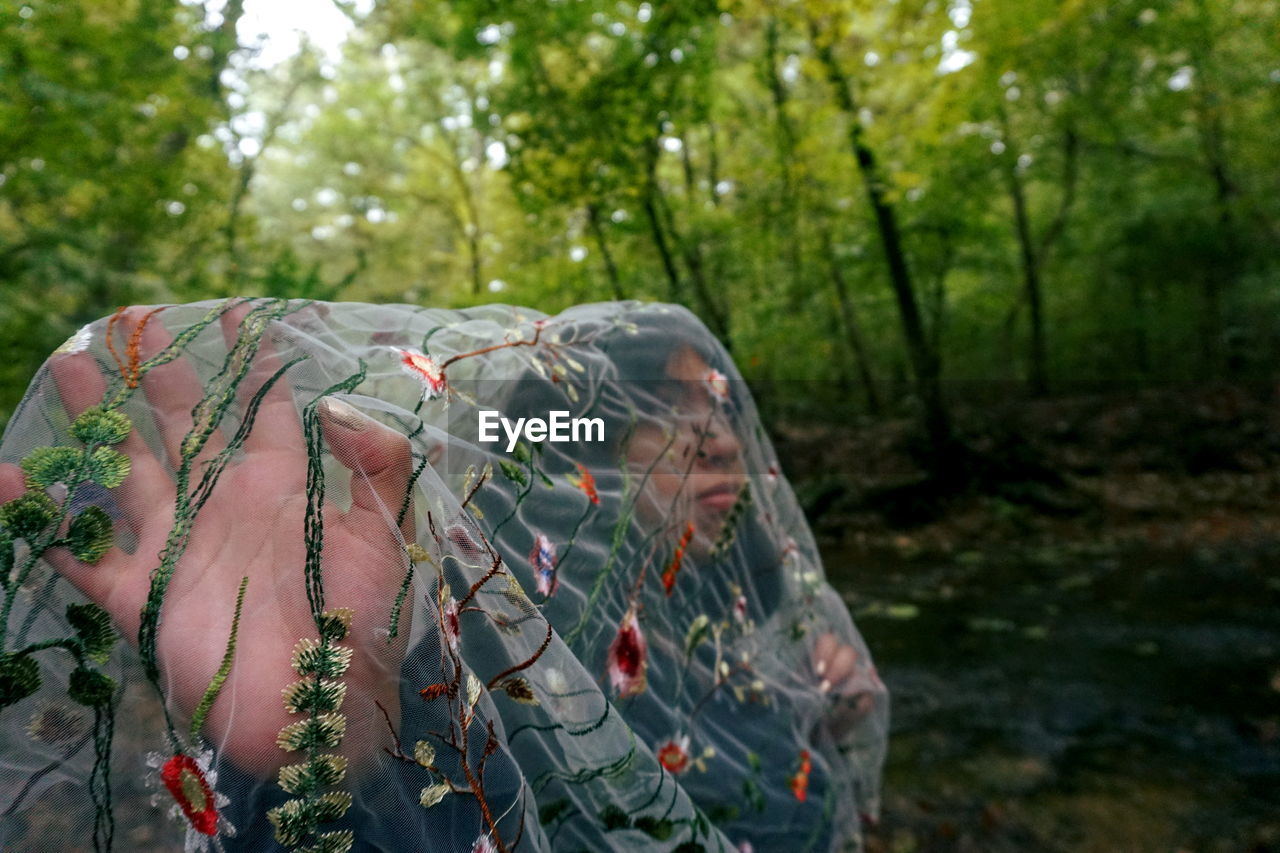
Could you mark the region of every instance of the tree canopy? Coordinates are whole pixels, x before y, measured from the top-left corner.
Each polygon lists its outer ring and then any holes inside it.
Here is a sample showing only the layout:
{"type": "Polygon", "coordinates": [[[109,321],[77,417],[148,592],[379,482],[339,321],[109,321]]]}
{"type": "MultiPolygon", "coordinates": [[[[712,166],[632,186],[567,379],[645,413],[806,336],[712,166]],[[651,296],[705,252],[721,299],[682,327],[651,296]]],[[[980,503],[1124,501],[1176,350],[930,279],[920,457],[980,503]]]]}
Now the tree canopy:
{"type": "Polygon", "coordinates": [[[339,59],[306,45],[288,61],[266,66],[235,36],[243,2],[31,0],[0,11],[0,422],[6,419],[42,357],[79,324],[121,304],[260,294],[450,305],[502,300],[554,311],[575,302],[628,297],[687,303],[733,349],[751,380],[781,382],[780,400],[834,414],[913,404],[945,430],[942,396],[960,380],[1011,384],[1037,395],[1082,382],[1269,375],[1279,352],[1280,176],[1271,129],[1280,124],[1280,10],[1269,0],[1072,0],[895,0],[698,0],[694,2],[431,0],[379,4],[360,15],[339,59]]]}

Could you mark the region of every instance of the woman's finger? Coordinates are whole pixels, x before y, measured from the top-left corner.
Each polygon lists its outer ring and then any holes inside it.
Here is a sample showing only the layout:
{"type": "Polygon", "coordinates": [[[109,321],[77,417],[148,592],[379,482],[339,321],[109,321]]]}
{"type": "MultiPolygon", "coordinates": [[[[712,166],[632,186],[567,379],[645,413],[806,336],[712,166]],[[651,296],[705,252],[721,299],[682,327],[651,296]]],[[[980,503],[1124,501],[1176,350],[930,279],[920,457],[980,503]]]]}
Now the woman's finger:
{"type": "Polygon", "coordinates": [[[852,675],[856,666],[858,656],[856,650],[852,646],[841,645],[831,657],[822,686],[823,691],[838,689],[852,675]]]}
{"type": "MultiPolygon", "coordinates": [[[[254,426],[244,444],[246,451],[278,449],[300,450],[301,423],[287,377],[280,376],[262,398],[255,417],[254,426]]],[[[254,397],[277,372],[282,365],[268,330],[260,339],[256,354],[248,372],[239,385],[238,395],[241,411],[246,411],[254,397]]],[[[255,307],[251,302],[246,302],[224,313],[221,318],[221,328],[229,350],[239,342],[242,323],[255,307]]]]}
{"type": "Polygon", "coordinates": [[[812,657],[815,673],[820,677],[826,677],[832,657],[840,645],[835,634],[828,632],[820,636],[815,644],[812,657]]]}
{"type": "MultiPolygon", "coordinates": [[[[143,537],[142,527],[152,515],[155,508],[173,498],[173,483],[135,427],[117,448],[130,458],[130,471],[122,484],[110,493],[138,537],[143,537]]],[[[94,358],[87,354],[53,356],[49,363],[50,370],[68,418],[73,419],[89,407],[101,404],[106,393],[106,383],[94,358]]]]}
{"type": "MultiPolygon", "coordinates": [[[[353,512],[357,510],[372,514],[389,526],[394,525],[403,508],[403,519],[398,528],[406,541],[413,541],[413,510],[409,482],[412,473],[410,444],[405,436],[375,421],[337,397],[326,397],[318,407],[324,437],[336,459],[353,472],[351,491],[353,512]]],[[[378,520],[369,520],[370,529],[377,529],[378,520]]]]}
{"type": "MultiPolygon", "coordinates": [[[[193,427],[193,410],[203,397],[203,384],[195,370],[185,357],[180,356],[167,363],[150,368],[140,379],[147,399],[153,409],[170,465],[179,468],[184,440],[193,427]]],[[[140,350],[144,362],[171,346],[174,340],[160,321],[161,316],[139,308],[131,308],[126,314],[125,333],[132,337],[141,323],[140,350]]],[[[216,427],[207,440],[197,460],[208,458],[225,447],[225,439],[216,427]]]]}
{"type": "MultiPolygon", "coordinates": [[[[112,594],[120,583],[125,562],[129,559],[129,555],[114,544],[101,558],[91,563],[79,561],[64,547],[49,548],[42,555],[55,569],[89,598],[104,605],[119,625],[122,614],[112,608],[112,594]]],[[[0,463],[0,505],[21,496],[28,491],[24,472],[16,465],[0,463]]]]}

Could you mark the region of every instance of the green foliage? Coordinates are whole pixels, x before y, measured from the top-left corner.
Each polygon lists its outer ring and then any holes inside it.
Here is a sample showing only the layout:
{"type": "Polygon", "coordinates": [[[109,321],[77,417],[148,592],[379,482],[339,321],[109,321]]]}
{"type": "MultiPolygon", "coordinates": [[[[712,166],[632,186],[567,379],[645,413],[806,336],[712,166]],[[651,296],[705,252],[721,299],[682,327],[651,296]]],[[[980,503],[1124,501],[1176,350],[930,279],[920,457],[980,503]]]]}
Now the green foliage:
{"type": "MultiPolygon", "coordinates": [[[[308,51],[268,69],[233,63],[235,18],[210,31],[195,6],[70,1],[0,14],[0,423],[6,418],[43,356],[80,324],[120,304],[239,293],[462,306],[497,299],[553,312],[576,302],[649,297],[687,304],[723,337],[775,416],[839,418],[859,409],[917,407],[902,302],[888,284],[893,255],[879,220],[893,215],[928,357],[953,380],[1025,381],[1041,371],[1049,381],[1237,377],[1269,373],[1280,354],[1280,263],[1270,249],[1280,222],[1280,178],[1274,146],[1277,6],[1264,0],[1089,3],[818,0],[802,3],[515,3],[508,0],[424,0],[380,5],[357,25],[339,62],[308,51]],[[883,197],[884,212],[867,205],[869,188],[883,197]]],[[[120,414],[90,410],[72,428],[90,449],[122,440],[130,427],[120,414]]],[[[33,485],[70,477],[67,454],[30,462],[33,485]]],[[[122,475],[102,458],[96,475],[112,483],[122,475]]]]}
{"type": "Polygon", "coordinates": [[[199,7],[157,2],[110,4],[86,0],[4,5],[0,18],[0,177],[0,410],[2,424],[42,359],[80,324],[130,302],[148,302],[165,292],[156,281],[183,281],[199,275],[198,247],[207,243],[198,227],[204,211],[216,204],[227,163],[213,151],[212,125],[224,112],[218,77],[228,57],[227,30],[207,30],[199,7]]]}

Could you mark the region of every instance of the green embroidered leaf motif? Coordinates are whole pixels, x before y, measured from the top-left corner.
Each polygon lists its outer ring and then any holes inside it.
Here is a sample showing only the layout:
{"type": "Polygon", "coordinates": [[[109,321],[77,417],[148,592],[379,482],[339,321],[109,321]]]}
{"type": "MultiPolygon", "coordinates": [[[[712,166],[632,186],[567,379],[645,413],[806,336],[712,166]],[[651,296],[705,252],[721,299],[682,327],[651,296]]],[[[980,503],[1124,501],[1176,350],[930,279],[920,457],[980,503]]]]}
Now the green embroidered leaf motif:
{"type": "Polygon", "coordinates": [[[335,642],[344,639],[348,634],[355,612],[350,608],[334,608],[323,612],[319,624],[319,630],[322,638],[335,642]]]}
{"type": "Polygon", "coordinates": [[[742,786],[743,794],[748,803],[753,810],[757,812],[762,812],[765,808],[766,803],[761,789],[758,783],[752,778],[748,778],[743,780],[742,786]]]}
{"type": "Polygon", "coordinates": [[[112,521],[105,511],[96,506],[89,506],[71,522],[66,539],[67,546],[76,559],[90,564],[95,563],[111,548],[113,541],[112,521]]]}
{"type": "Polygon", "coordinates": [[[334,748],[340,743],[345,732],[346,717],[336,713],[327,713],[318,716],[287,725],[280,732],[277,739],[277,744],[282,750],[293,751],[317,747],[334,748]]]}
{"type": "Polygon", "coordinates": [[[92,407],[79,415],[71,424],[71,431],[74,436],[85,444],[91,446],[97,444],[118,444],[126,438],[132,427],[130,419],[124,413],[114,410],[105,410],[100,407],[92,407]]]}
{"type": "Polygon", "coordinates": [[[90,458],[89,478],[95,482],[107,488],[113,488],[119,486],[129,474],[131,463],[128,457],[109,447],[102,446],[95,449],[90,458]]]}
{"type": "Polygon", "coordinates": [[[511,461],[505,459],[500,461],[500,467],[503,473],[508,479],[517,483],[526,488],[529,484],[528,476],[525,471],[518,465],[511,461]]]}
{"type": "Polygon", "coordinates": [[[538,705],[539,702],[528,681],[524,677],[514,676],[503,680],[498,686],[510,697],[521,704],[538,705]]]}
{"type": "Polygon", "coordinates": [[[600,818],[606,830],[611,831],[621,829],[629,828],[631,824],[630,818],[621,808],[614,804],[609,804],[600,812],[600,818]]]}
{"type": "Polygon", "coordinates": [[[352,803],[352,795],[344,791],[337,791],[327,793],[314,800],[316,810],[315,815],[316,822],[321,823],[334,821],[342,817],[350,807],[352,803]]]}
{"type": "Polygon", "coordinates": [[[301,849],[298,853],[346,853],[352,848],[354,841],[354,833],[350,830],[340,830],[321,833],[317,838],[317,844],[301,849]]]}
{"type": "Polygon", "coordinates": [[[314,793],[320,788],[340,782],[345,774],[347,763],[343,756],[335,754],[320,754],[308,761],[282,767],[279,772],[278,779],[281,788],[290,793],[304,795],[314,793]]]}
{"type": "Polygon", "coordinates": [[[14,565],[14,543],[12,538],[4,531],[0,529],[0,577],[7,579],[14,565]]]}
{"type": "Polygon", "coordinates": [[[539,823],[543,825],[550,823],[562,815],[569,808],[570,804],[569,800],[565,799],[558,799],[540,807],[538,815],[539,823]]]}
{"type": "Polygon", "coordinates": [[[513,451],[513,456],[519,463],[526,463],[530,460],[529,448],[522,442],[517,442],[513,451]]]}
{"type": "Polygon", "coordinates": [[[117,635],[108,613],[97,604],[81,604],[71,603],[66,610],[66,617],[80,642],[86,656],[92,661],[99,664],[105,664],[115,643],[117,635]]]}
{"type": "Polygon", "coordinates": [[[415,761],[424,768],[429,767],[434,763],[436,754],[434,747],[428,742],[424,740],[418,740],[415,745],[414,754],[415,761]]]}
{"type": "Polygon", "coordinates": [[[341,677],[349,666],[354,651],[350,648],[325,644],[309,638],[303,638],[295,647],[292,663],[295,670],[302,676],[315,675],[331,678],[341,677]]]}
{"type": "Polygon", "coordinates": [[[713,803],[708,806],[707,811],[707,817],[713,822],[719,824],[736,820],[740,813],[740,809],[735,805],[724,803],[713,803]]]}
{"type": "Polygon", "coordinates": [[[710,620],[706,614],[699,614],[692,622],[686,634],[685,647],[685,654],[687,658],[700,643],[704,641],[709,633],[710,620]]]}
{"type": "Polygon", "coordinates": [[[0,506],[0,524],[4,525],[12,536],[31,540],[45,530],[58,516],[59,508],[44,492],[30,492],[0,506]]]}
{"type": "Polygon", "coordinates": [[[267,814],[269,820],[275,828],[274,837],[279,843],[288,847],[293,847],[301,843],[314,826],[314,811],[306,800],[296,798],[269,810],[267,814]]]}
{"type": "Polygon", "coordinates": [[[675,824],[669,819],[660,819],[650,816],[643,816],[636,819],[634,823],[635,828],[641,830],[656,840],[663,841],[668,840],[673,833],[675,824]]]}
{"type": "Polygon", "coordinates": [[[41,681],[38,664],[34,659],[25,655],[7,654],[0,658],[0,709],[15,704],[21,700],[36,693],[39,689],[41,681]]]}
{"type": "Polygon", "coordinates": [[[79,667],[72,671],[69,681],[68,694],[73,701],[91,707],[103,706],[110,702],[116,686],[115,680],[100,672],[83,667],[79,667]]]}
{"type": "Polygon", "coordinates": [[[449,791],[448,785],[444,783],[440,783],[425,787],[421,790],[420,797],[420,804],[424,807],[429,808],[440,803],[449,791]]]}
{"type": "Polygon", "coordinates": [[[193,713],[191,724],[191,741],[198,741],[205,717],[215,701],[232,667],[236,646],[238,630],[244,598],[249,580],[248,576],[243,576],[238,591],[228,642],[220,665],[193,713]]]}
{"type": "Polygon", "coordinates": [[[60,482],[70,485],[77,483],[83,478],[79,472],[84,460],[84,452],[76,448],[68,447],[40,447],[34,449],[19,463],[27,476],[28,485],[40,488],[46,488],[60,482]]]}
{"type": "Polygon", "coordinates": [[[346,686],[343,682],[322,679],[304,679],[295,682],[283,690],[285,708],[290,713],[337,711],[345,698],[346,686]]]}

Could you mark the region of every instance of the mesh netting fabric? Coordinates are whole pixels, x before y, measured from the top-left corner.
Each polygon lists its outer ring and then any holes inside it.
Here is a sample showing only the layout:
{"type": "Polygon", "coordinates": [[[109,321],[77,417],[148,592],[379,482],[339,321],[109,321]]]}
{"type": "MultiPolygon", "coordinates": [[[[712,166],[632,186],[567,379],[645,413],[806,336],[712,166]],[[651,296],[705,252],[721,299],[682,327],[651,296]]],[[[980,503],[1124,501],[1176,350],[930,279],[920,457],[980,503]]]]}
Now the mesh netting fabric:
{"type": "Polygon", "coordinates": [[[228,301],[123,310],[83,328],[41,368],[0,443],[0,566],[5,644],[0,662],[0,849],[79,850],[828,850],[857,848],[861,824],[875,816],[887,728],[888,696],[843,602],[826,581],[811,534],[732,360],[692,314],[673,306],[621,303],[581,306],[552,317],[506,305],[457,310],[273,300],[228,301]]]}

